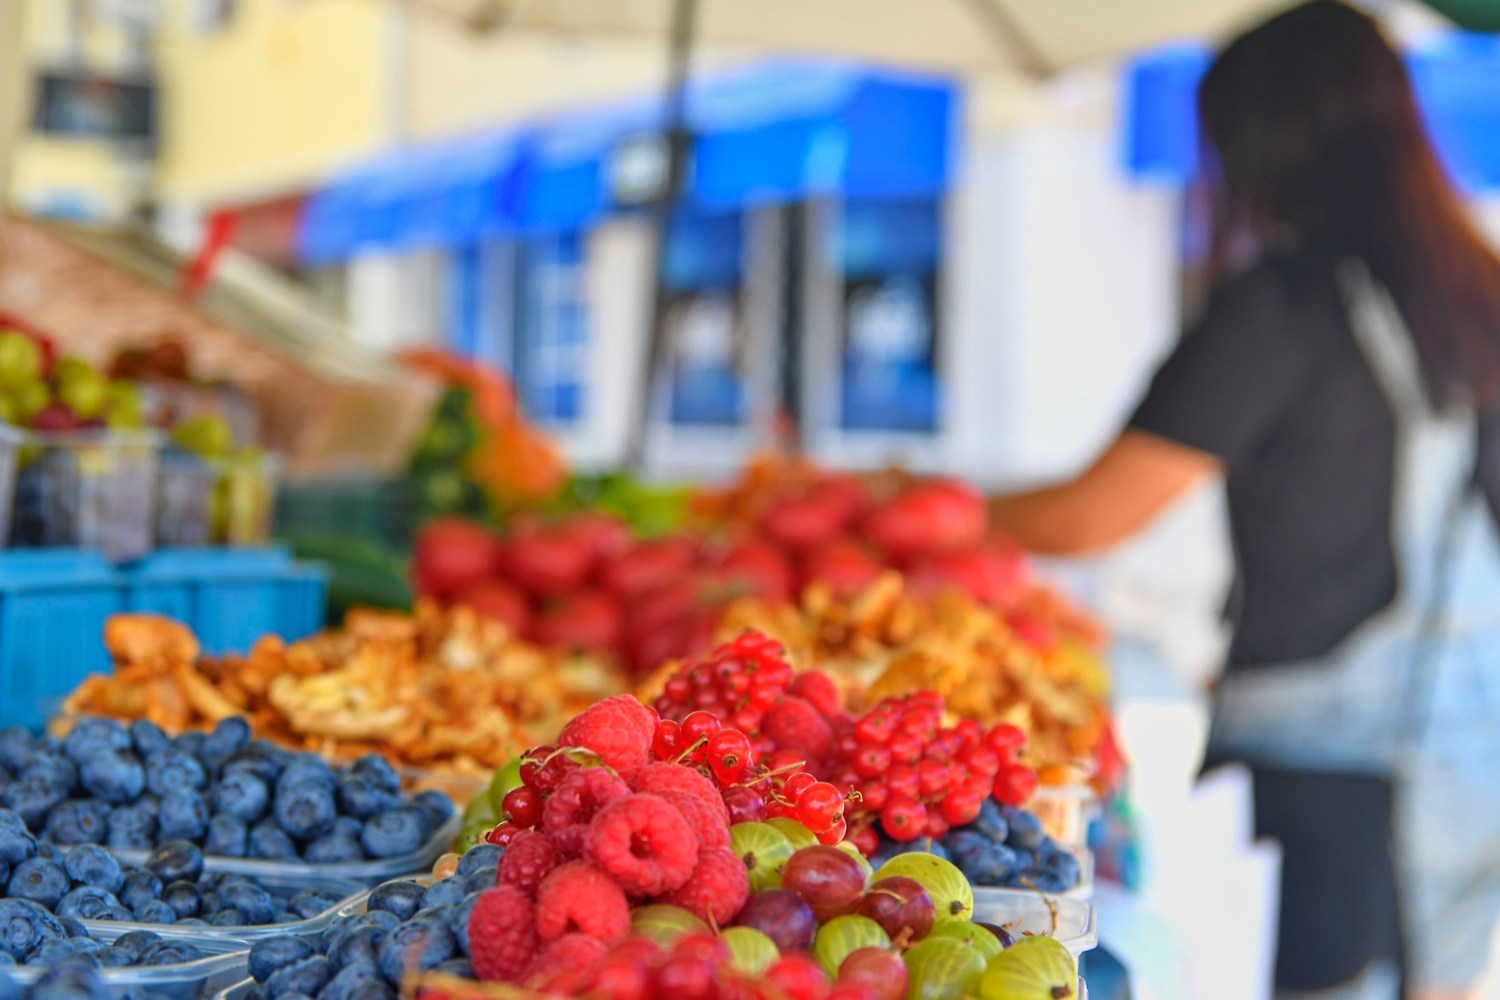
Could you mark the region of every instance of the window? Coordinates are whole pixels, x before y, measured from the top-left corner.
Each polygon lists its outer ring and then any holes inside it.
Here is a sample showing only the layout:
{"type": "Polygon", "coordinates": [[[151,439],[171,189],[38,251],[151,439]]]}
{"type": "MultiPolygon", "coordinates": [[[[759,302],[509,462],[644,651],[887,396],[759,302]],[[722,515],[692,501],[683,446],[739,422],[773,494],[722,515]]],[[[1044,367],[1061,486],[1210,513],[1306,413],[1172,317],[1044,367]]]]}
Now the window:
{"type": "Polygon", "coordinates": [[[530,239],[521,249],[521,320],[516,341],[517,360],[515,368],[521,400],[529,416],[542,424],[573,425],[583,418],[588,356],[587,316],[582,279],[583,240],[576,232],[530,239]]]}

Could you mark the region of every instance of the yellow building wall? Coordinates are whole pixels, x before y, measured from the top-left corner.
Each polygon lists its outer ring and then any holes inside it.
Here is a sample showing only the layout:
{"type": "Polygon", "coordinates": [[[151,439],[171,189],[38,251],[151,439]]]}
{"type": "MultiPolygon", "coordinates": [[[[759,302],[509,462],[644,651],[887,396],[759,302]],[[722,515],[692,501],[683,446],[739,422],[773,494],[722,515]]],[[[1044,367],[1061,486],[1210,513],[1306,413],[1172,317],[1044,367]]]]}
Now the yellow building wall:
{"type": "Polygon", "coordinates": [[[221,28],[204,33],[191,22],[191,0],[168,0],[158,36],[157,65],[160,76],[163,143],[159,163],[159,189],[163,199],[202,203],[257,199],[299,190],[322,180],[331,171],[383,147],[391,138],[391,69],[387,56],[392,43],[392,6],[384,0],[239,0],[234,16],[221,28]]]}

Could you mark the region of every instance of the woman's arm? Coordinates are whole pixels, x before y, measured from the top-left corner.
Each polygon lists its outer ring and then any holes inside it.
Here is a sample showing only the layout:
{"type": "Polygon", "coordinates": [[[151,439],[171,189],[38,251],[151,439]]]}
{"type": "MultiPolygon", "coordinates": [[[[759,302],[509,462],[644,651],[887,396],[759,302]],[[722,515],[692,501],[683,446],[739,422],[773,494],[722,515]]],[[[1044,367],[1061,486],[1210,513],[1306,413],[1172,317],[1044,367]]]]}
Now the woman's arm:
{"type": "Polygon", "coordinates": [[[1173,502],[1206,477],[1221,472],[1220,461],[1210,454],[1140,430],[1126,429],[1090,468],[1068,483],[992,499],[989,510],[996,526],[1016,538],[1027,549],[1045,555],[1079,555],[1107,549],[1137,534],[1173,502]]]}

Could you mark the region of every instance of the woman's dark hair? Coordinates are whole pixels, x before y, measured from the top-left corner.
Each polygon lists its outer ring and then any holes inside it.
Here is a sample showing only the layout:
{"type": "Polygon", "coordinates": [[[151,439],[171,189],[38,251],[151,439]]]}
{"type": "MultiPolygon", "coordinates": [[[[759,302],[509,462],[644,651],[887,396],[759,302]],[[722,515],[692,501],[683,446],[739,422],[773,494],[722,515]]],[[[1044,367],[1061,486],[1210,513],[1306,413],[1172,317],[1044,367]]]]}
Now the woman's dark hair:
{"type": "Polygon", "coordinates": [[[1338,1],[1314,0],[1278,16],[1234,40],[1218,57],[1198,89],[1199,117],[1216,176],[1214,238],[1218,261],[1231,241],[1247,235],[1265,246],[1289,240],[1361,259],[1393,296],[1415,342],[1432,399],[1442,404],[1469,393],[1487,402],[1500,398],[1500,262],[1469,219],[1427,137],[1403,62],[1371,18],[1338,1]]]}

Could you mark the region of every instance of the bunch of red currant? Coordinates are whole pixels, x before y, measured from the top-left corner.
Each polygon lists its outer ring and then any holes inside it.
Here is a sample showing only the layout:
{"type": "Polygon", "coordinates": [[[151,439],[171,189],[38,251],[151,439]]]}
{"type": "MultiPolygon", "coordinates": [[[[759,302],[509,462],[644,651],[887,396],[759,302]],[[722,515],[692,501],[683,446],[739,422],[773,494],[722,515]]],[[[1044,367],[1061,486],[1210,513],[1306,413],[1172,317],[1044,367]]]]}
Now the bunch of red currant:
{"type": "MultiPolygon", "coordinates": [[[[778,642],[758,632],[747,631],[731,642],[721,645],[700,659],[685,664],[667,682],[654,707],[663,719],[685,723],[691,713],[709,713],[743,733],[757,733],[764,713],[787,691],[793,681],[794,671],[785,658],[785,650],[778,642]]],[[[763,738],[762,753],[771,747],[763,738]]]]}
{"type": "Polygon", "coordinates": [[[985,798],[992,796],[1004,804],[1021,805],[1036,789],[1036,774],[1017,760],[1025,744],[1025,734],[1014,726],[1000,725],[987,732],[975,720],[963,719],[950,728],[943,725],[944,704],[940,695],[926,690],[900,699],[885,699],[840,735],[837,784],[858,794],[849,807],[850,821],[856,828],[855,843],[873,850],[878,836],[877,826],[896,841],[944,837],[950,828],[968,824],[976,818],[985,798]]]}

